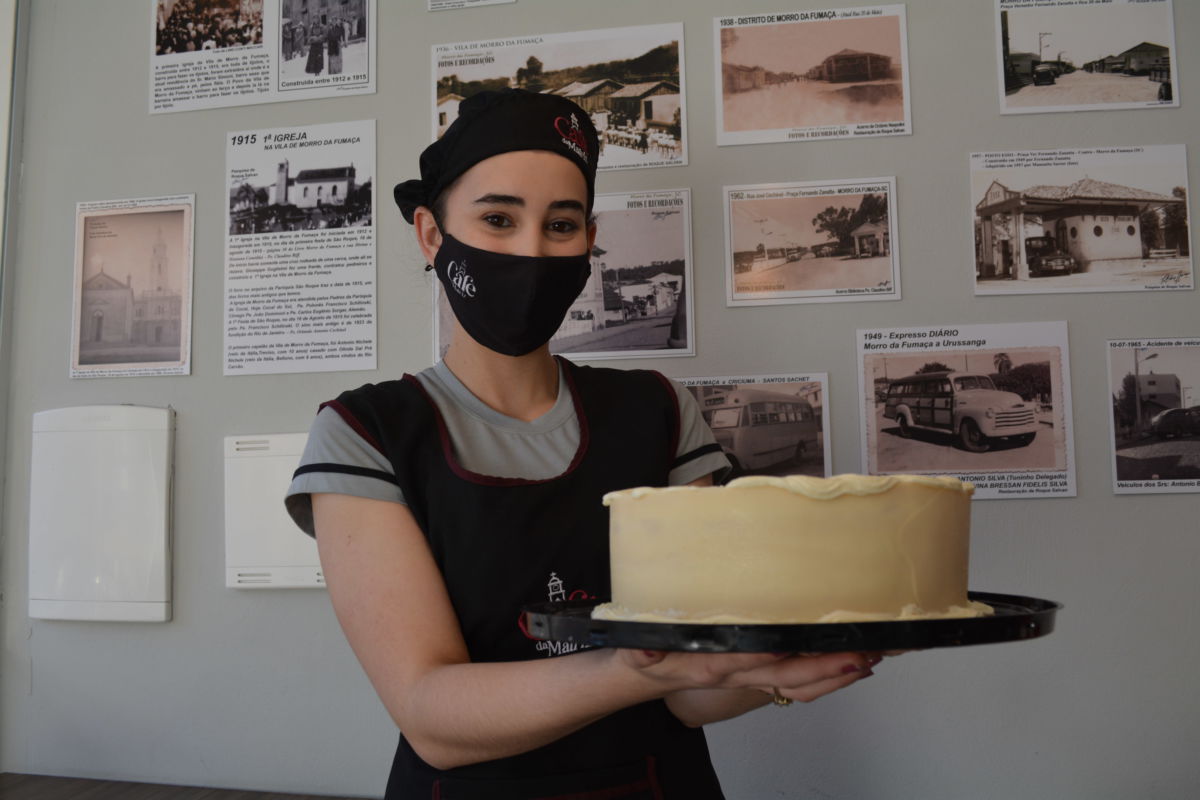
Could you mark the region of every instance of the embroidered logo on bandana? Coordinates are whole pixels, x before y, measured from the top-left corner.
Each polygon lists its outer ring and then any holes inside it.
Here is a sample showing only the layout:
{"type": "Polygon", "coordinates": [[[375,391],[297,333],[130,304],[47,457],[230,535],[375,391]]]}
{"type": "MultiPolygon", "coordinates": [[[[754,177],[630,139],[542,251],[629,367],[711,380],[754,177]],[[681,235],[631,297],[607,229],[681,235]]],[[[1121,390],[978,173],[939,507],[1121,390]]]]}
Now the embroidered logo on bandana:
{"type": "Polygon", "coordinates": [[[576,114],[572,113],[569,119],[562,117],[555,118],[554,127],[561,137],[564,144],[586,163],[588,162],[587,143],[576,114]],[[563,125],[568,126],[565,131],[563,125]]]}
{"type": "Polygon", "coordinates": [[[470,274],[466,272],[466,262],[461,262],[451,261],[447,267],[446,272],[451,284],[455,289],[459,295],[465,298],[474,298],[476,295],[476,286],[470,274]]]}

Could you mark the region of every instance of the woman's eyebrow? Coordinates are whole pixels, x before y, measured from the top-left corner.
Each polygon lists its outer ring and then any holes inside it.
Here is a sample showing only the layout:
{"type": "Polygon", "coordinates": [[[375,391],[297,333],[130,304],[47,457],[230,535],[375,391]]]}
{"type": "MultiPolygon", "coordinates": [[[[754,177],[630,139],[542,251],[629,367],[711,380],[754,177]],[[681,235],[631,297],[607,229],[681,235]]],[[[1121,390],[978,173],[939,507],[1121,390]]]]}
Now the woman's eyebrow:
{"type": "MultiPolygon", "coordinates": [[[[488,193],[476,199],[473,204],[480,205],[507,205],[521,207],[526,205],[524,198],[512,195],[493,193],[488,193]]],[[[582,213],[586,210],[583,203],[574,199],[562,199],[551,202],[548,207],[551,210],[575,210],[582,213]]]]}
{"type": "Polygon", "coordinates": [[[490,193],[477,198],[474,202],[476,204],[494,204],[520,206],[525,206],[525,200],[518,196],[490,193]]]}

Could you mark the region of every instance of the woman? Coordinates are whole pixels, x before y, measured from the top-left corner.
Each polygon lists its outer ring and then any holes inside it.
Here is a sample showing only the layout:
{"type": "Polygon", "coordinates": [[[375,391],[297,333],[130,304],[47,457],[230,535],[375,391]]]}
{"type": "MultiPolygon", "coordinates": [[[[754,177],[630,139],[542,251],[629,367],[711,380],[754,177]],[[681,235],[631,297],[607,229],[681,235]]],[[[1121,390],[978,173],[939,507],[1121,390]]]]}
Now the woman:
{"type": "Polygon", "coordinates": [[[342,73],[342,46],[344,31],[340,20],[335,19],[329,26],[326,37],[329,74],[333,75],[342,73]]]}
{"type": "Polygon", "coordinates": [[[479,93],[461,103],[459,118],[420,158],[421,178],[396,186],[396,198],[455,313],[453,339],[443,361],[420,374],[347,392],[321,409],[288,498],[289,509],[302,528],[315,533],[330,597],[347,638],[402,734],[388,783],[386,798],[722,798],[700,726],[765,705],[774,686],[787,698],[811,700],[869,675],[872,660],[860,654],[791,657],[766,654],[690,654],[594,648],[555,657],[521,631],[520,608],[547,599],[552,587],[575,597],[608,595],[607,515],[600,502],[605,491],[638,485],[707,484],[727,464],[687,391],[653,372],[582,368],[550,355],[548,342],[587,279],[596,229],[591,219],[599,141],[586,112],[560,96],[512,91],[479,93]]]}
{"type": "Polygon", "coordinates": [[[308,33],[308,44],[309,48],[305,71],[309,74],[318,75],[324,70],[324,57],[325,29],[319,21],[313,21],[308,33]]]}

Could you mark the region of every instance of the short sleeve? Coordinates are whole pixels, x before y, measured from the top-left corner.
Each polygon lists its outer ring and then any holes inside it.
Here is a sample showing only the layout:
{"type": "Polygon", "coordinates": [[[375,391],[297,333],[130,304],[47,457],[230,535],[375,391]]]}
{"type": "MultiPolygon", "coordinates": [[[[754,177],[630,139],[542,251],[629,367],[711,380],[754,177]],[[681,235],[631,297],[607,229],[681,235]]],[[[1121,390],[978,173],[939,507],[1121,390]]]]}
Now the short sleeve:
{"type": "Polygon", "coordinates": [[[333,406],[327,405],[320,410],[312,424],[304,451],[285,498],[286,510],[299,527],[311,536],[315,536],[311,503],[311,493],[335,493],[399,503],[405,502],[390,461],[348,423],[333,406]]]}
{"type": "Polygon", "coordinates": [[[730,471],[731,464],[709,428],[691,391],[677,382],[668,379],[676,395],[679,411],[680,428],[678,445],[668,480],[670,485],[684,485],[715,472],[714,481],[719,483],[730,471]]]}

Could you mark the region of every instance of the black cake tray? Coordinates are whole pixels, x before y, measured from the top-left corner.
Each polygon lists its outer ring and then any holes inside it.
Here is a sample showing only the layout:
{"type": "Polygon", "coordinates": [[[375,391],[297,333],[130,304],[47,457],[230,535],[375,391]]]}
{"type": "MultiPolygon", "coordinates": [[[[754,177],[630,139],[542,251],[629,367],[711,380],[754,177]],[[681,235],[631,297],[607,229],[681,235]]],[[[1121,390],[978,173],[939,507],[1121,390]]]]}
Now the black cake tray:
{"type": "Polygon", "coordinates": [[[529,634],[538,639],[569,642],[579,645],[691,652],[787,652],[792,653],[911,650],[1030,640],[1048,635],[1054,628],[1056,613],[1063,605],[1053,601],[1014,595],[970,591],[969,599],[990,605],[996,613],[992,616],[949,619],[922,619],[868,622],[789,624],[709,624],[592,620],[591,611],[600,601],[582,600],[536,604],[525,608],[525,622],[529,634]]]}

